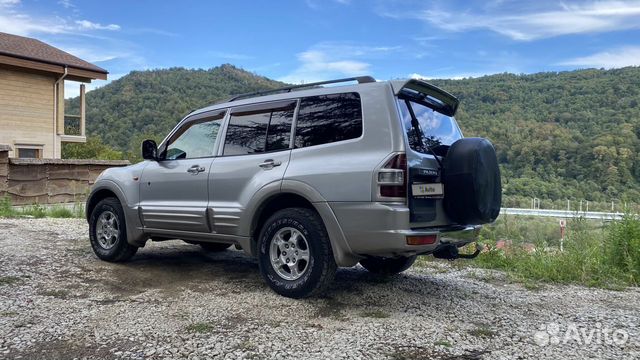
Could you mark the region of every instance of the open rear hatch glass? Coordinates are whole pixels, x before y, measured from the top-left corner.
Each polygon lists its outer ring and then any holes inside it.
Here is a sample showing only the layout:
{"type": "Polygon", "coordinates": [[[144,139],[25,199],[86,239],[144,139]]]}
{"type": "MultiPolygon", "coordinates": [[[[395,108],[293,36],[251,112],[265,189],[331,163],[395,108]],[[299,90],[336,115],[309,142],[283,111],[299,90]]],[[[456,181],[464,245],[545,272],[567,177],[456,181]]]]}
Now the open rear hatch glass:
{"type": "Polygon", "coordinates": [[[394,82],[393,86],[397,97],[399,115],[406,134],[407,148],[408,179],[407,186],[408,202],[411,213],[411,222],[413,226],[430,226],[437,220],[437,209],[444,194],[444,187],[441,181],[442,169],[441,160],[445,157],[450,145],[454,142],[463,137],[461,132],[453,116],[458,108],[459,100],[452,95],[432,85],[420,80],[413,79],[405,82],[394,82]]]}

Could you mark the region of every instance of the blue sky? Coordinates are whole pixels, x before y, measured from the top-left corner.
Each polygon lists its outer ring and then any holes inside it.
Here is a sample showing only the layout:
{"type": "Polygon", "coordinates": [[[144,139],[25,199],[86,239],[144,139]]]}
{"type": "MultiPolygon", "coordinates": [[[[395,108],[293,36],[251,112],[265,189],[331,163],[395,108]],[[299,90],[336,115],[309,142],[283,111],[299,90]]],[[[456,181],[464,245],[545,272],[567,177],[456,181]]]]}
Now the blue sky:
{"type": "MultiPolygon", "coordinates": [[[[37,38],[107,69],[112,80],[136,70],[172,67],[210,68],[227,62],[271,78],[295,83],[366,74],[382,79],[411,77],[442,78],[474,77],[501,72],[528,73],[596,67],[613,68],[640,64],[640,1],[545,1],[492,0],[488,1],[339,0],[259,1],[162,1],[0,0],[0,31],[37,38]]],[[[67,96],[76,95],[77,87],[67,90],[67,96]]],[[[95,81],[90,87],[105,85],[105,81],[95,81]]]]}

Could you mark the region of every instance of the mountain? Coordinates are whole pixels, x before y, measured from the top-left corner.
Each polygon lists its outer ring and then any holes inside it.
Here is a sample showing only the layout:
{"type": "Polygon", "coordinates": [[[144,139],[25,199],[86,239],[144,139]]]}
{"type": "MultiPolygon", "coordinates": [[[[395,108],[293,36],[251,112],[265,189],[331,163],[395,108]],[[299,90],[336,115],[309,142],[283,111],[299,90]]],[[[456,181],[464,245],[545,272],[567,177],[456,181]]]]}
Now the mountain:
{"type": "MultiPolygon", "coordinates": [[[[430,80],[435,84],[458,96],[462,102],[456,116],[465,135],[487,137],[495,144],[502,170],[505,195],[513,202],[529,202],[532,197],[556,200],[561,207],[563,199],[585,199],[593,201],[640,201],[640,105],[640,67],[630,67],[614,70],[582,70],[558,73],[554,72],[525,75],[503,74],[457,80],[430,80]]],[[[103,87],[86,93],[88,135],[100,137],[103,142],[120,150],[137,152],[142,138],[149,137],[161,139],[187,112],[235,94],[279,87],[284,84],[245,71],[228,64],[206,70],[194,70],[179,68],[133,72],[103,87]]],[[[69,102],[69,114],[77,110],[77,98],[69,102]]]]}
{"type": "Polygon", "coordinates": [[[453,80],[437,80],[432,82],[456,95],[461,99],[460,109],[456,116],[466,136],[480,136],[489,138],[494,142],[502,168],[505,195],[547,199],[585,199],[595,201],[640,201],[640,159],[638,155],[640,148],[640,67],[628,67],[614,70],[598,70],[594,69],[555,73],[541,73],[529,75],[502,74],[471,79],[453,80]]]}

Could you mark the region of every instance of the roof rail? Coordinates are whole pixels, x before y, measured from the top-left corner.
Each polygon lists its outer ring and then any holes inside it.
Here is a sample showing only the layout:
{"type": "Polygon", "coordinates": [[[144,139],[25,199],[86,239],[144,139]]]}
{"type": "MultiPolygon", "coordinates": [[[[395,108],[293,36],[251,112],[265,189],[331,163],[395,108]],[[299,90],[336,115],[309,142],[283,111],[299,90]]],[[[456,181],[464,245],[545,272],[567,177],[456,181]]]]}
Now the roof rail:
{"type": "Polygon", "coordinates": [[[293,90],[312,87],[329,84],[340,83],[344,82],[357,81],[359,84],[377,82],[374,78],[370,76],[357,76],[359,77],[354,77],[325,81],[311,83],[298,85],[294,85],[270,90],[267,90],[237,95],[226,101],[230,102],[251,97],[264,95],[282,92],[290,92],[293,90]]]}

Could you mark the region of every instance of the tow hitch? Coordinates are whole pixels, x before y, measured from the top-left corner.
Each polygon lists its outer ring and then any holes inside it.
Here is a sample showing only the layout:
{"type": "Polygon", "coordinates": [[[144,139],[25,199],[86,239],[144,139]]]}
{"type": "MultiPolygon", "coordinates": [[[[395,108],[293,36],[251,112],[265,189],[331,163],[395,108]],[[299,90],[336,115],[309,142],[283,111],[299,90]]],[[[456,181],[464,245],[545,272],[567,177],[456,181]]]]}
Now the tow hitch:
{"type": "Polygon", "coordinates": [[[452,261],[459,258],[468,259],[472,259],[478,256],[483,249],[483,246],[479,243],[475,242],[476,248],[475,253],[469,254],[460,254],[456,245],[452,244],[446,244],[440,247],[435,251],[433,252],[433,256],[440,259],[446,259],[452,261]]]}

